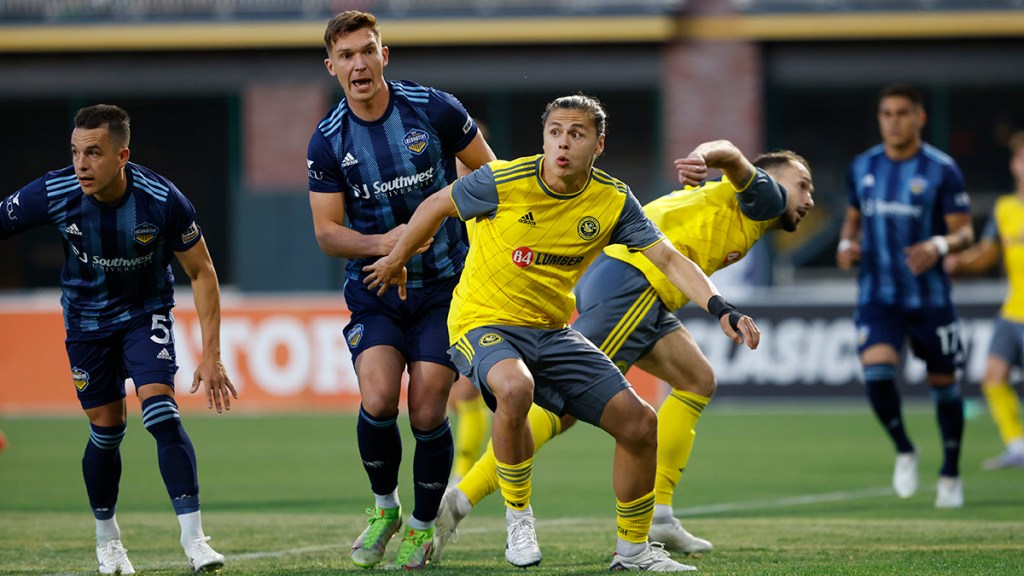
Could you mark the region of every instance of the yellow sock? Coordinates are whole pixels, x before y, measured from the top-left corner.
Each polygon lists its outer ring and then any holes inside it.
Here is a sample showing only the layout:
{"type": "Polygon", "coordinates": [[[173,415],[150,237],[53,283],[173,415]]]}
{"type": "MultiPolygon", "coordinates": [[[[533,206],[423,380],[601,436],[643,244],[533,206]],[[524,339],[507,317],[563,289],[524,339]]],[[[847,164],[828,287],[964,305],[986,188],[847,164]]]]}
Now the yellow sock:
{"type": "Polygon", "coordinates": [[[617,535],[625,541],[633,543],[645,543],[651,525],[654,512],[654,506],[655,494],[652,492],[634,501],[624,503],[616,500],[617,528],[617,535]]]}
{"type": "Polygon", "coordinates": [[[517,510],[523,510],[529,505],[532,489],[531,479],[533,457],[516,464],[507,464],[496,461],[496,467],[498,482],[507,507],[517,510]]]}
{"type": "Polygon", "coordinates": [[[485,451],[462,478],[458,485],[458,489],[464,492],[474,507],[486,496],[499,489],[497,470],[497,464],[493,449],[492,443],[488,441],[485,451]]]}
{"type": "Polygon", "coordinates": [[[1017,394],[1007,381],[991,382],[982,386],[982,390],[987,402],[992,417],[996,424],[1003,442],[1008,445],[1012,440],[1024,437],[1024,428],[1021,423],[1020,416],[1020,404],[1017,394]]]}
{"type": "Polygon", "coordinates": [[[710,401],[710,397],[700,395],[685,391],[673,390],[663,403],[658,413],[658,436],[657,469],[655,484],[656,504],[671,506],[675,487],[687,465],[695,438],[695,427],[703,410],[710,401]]]}
{"type": "Polygon", "coordinates": [[[487,437],[488,427],[488,410],[482,397],[478,397],[471,400],[465,401],[456,401],[455,406],[455,412],[457,420],[456,431],[454,440],[455,454],[453,464],[453,473],[460,478],[467,474],[480,454],[487,437]]]}
{"type": "MultiPolygon", "coordinates": [[[[462,477],[457,487],[467,496],[471,503],[475,506],[486,496],[499,489],[497,466],[492,444],[489,440],[483,454],[462,477]]],[[[558,416],[536,405],[532,405],[528,415],[532,433],[534,438],[534,450],[535,454],[548,440],[561,433],[561,422],[558,416]]]]}
{"type": "Polygon", "coordinates": [[[559,417],[553,413],[533,403],[530,409],[528,415],[534,442],[534,453],[536,454],[543,445],[552,438],[561,433],[561,423],[559,417]]]}

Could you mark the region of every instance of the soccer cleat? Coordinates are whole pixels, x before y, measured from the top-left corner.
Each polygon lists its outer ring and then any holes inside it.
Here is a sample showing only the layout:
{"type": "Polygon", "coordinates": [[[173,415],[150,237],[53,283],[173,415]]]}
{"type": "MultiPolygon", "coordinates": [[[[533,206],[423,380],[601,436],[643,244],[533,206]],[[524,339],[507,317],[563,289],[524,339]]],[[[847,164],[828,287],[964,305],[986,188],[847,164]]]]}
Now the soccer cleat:
{"type": "Polygon", "coordinates": [[[387,543],[402,526],[401,507],[383,509],[379,508],[365,510],[369,517],[368,526],[353,543],[350,556],[355,565],[364,568],[371,568],[382,560],[387,543]]]}
{"type": "Polygon", "coordinates": [[[958,477],[940,476],[937,483],[935,507],[942,509],[954,509],[963,507],[964,500],[962,480],[958,477]]]}
{"type": "Polygon", "coordinates": [[[116,539],[108,541],[104,544],[98,544],[96,549],[97,557],[99,561],[99,572],[102,574],[113,574],[128,575],[135,574],[135,570],[127,556],[127,552],[120,540],[116,539]]]}
{"type": "Polygon", "coordinates": [[[663,545],[658,542],[649,542],[641,552],[633,556],[623,556],[616,553],[609,570],[649,571],[654,572],[680,572],[697,571],[697,567],[680,563],[671,559],[669,553],[665,551],[663,545]]]}
{"type": "Polygon", "coordinates": [[[435,529],[431,528],[424,530],[417,530],[409,528],[404,535],[395,561],[396,566],[407,569],[423,569],[431,558],[435,529]]]}
{"type": "Polygon", "coordinates": [[[225,557],[211,548],[207,543],[210,539],[209,535],[194,540],[184,548],[190,566],[194,572],[213,572],[218,570],[224,566],[225,561],[225,557]]]}
{"type": "Polygon", "coordinates": [[[528,567],[538,565],[542,559],[542,555],[537,540],[534,524],[534,519],[531,508],[527,507],[525,511],[513,513],[511,509],[506,508],[506,518],[508,535],[505,556],[507,561],[516,567],[528,567]]]}
{"type": "Polygon", "coordinates": [[[687,554],[701,553],[711,551],[713,547],[712,543],[707,540],[697,537],[688,532],[681,524],[679,520],[673,517],[670,522],[656,522],[652,524],[648,534],[649,540],[663,543],[666,549],[687,554]]]}
{"type": "Polygon", "coordinates": [[[462,520],[469,515],[473,507],[467,496],[455,486],[449,489],[444,495],[440,505],[436,519],[432,555],[432,562],[436,563],[441,561],[443,551],[449,542],[456,542],[458,538],[458,532],[457,527],[462,520]]]}
{"type": "Polygon", "coordinates": [[[1007,450],[999,456],[985,460],[982,466],[984,470],[992,470],[1010,468],[1024,468],[1024,453],[1007,450]]]}
{"type": "Polygon", "coordinates": [[[908,453],[899,453],[896,457],[892,481],[893,487],[897,494],[901,498],[908,498],[912,496],[916,493],[918,486],[918,457],[916,452],[910,452],[908,453]]]}

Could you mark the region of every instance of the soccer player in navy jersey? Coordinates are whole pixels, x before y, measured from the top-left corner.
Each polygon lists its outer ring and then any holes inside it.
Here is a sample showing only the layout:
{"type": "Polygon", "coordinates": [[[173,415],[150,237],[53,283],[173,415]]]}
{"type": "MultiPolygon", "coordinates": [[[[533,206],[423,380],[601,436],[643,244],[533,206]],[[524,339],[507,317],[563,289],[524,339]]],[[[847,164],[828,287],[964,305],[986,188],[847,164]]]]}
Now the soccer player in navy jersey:
{"type": "Polygon", "coordinates": [[[945,255],[965,250],[974,239],[969,200],[958,165],[947,154],[922,141],[921,132],[927,118],[919,91],[907,85],[892,85],[880,92],[877,113],[882,142],[854,158],[847,176],[849,202],[837,252],[837,265],[846,271],[859,262],[858,286],[859,292],[855,318],[866,389],[873,410],[893,441],[897,453],[892,484],[899,497],[908,498],[916,492],[918,455],[904,425],[896,379],[902,347],[908,338],[913,353],[927,364],[927,381],[934,399],[943,448],[943,460],[937,485],[936,508],[960,508],[963,504],[963,487],[959,472],[959,460],[964,421],[962,392],[955,376],[963,355],[957,313],[951,298],[950,281],[940,262],[945,255]]]}
{"type": "Polygon", "coordinates": [[[452,467],[453,443],[445,408],[456,371],[448,355],[447,316],[454,286],[458,282],[468,248],[464,224],[449,218],[409,262],[409,299],[402,301],[393,293],[380,297],[363,284],[363,267],[392,250],[420,202],[458,178],[457,160],[472,170],[494,159],[494,155],[463,106],[451,94],[405,81],[385,81],[383,71],[390,57],[373,14],[349,10],[331,19],[324,34],[327,71],[338,80],[345,96],[314,130],[308,148],[310,202],[317,241],[324,254],[348,259],[344,295],[352,317],[344,332],[356,371],[361,398],[357,429],[358,448],[376,501],[366,528],[353,544],[351,556],[356,566],[373,567],[381,561],[388,541],[403,525],[397,486],[402,447],[397,421],[403,372],[409,372],[408,403],[410,423],[416,443],[413,473],[415,504],[395,562],[406,568],[422,568],[430,557],[435,517],[452,467]]]}
{"type": "Polygon", "coordinates": [[[0,203],[0,240],[37,226],[53,226],[64,239],[65,263],[61,276],[67,352],[78,397],[91,425],[82,465],[88,498],[96,520],[97,554],[100,574],[135,574],[123,545],[115,513],[122,467],[119,446],[126,432],[126,378],[132,378],[142,407],[143,424],[156,440],[160,472],[181,526],[181,542],[192,569],[198,572],[220,569],[225,558],[211,548],[201,526],[198,478],[194,448],[183,427],[174,397],[175,351],[173,336],[173,276],[169,263],[175,257],[190,278],[202,333],[203,349],[190,392],[203,388],[210,408],[228,409],[236,392],[220,360],[220,307],[217,275],[195,216],[194,207],[169,180],[142,166],[129,162],[130,119],[126,112],[116,106],[100,104],[78,110],[71,138],[72,166],[46,173],[0,203]]]}

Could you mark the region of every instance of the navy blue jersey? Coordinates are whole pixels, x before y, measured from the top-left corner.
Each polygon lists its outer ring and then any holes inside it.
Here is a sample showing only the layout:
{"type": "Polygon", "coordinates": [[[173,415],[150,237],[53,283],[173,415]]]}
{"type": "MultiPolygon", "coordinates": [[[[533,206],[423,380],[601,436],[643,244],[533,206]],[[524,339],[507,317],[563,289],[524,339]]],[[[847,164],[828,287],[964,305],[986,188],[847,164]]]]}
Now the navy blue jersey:
{"type": "MultiPolygon", "coordinates": [[[[468,146],[477,133],[476,124],[457,100],[445,92],[403,81],[388,81],[390,99],[384,115],[371,123],[363,121],[350,111],[345,98],[320,123],[310,139],[307,160],[310,192],[345,193],[345,215],[349,227],[362,234],[382,234],[408,221],[415,210],[425,198],[442,189],[457,178],[455,154],[468,146]]],[[[461,272],[467,250],[465,227],[459,219],[449,218],[440,227],[429,250],[412,257],[407,264],[409,287],[418,288],[426,281],[455,277],[461,272]]],[[[346,279],[362,281],[362,268],[378,258],[349,259],[346,279]]]]}
{"type": "Polygon", "coordinates": [[[905,248],[936,235],[945,235],[948,231],[944,216],[953,213],[969,213],[970,205],[959,168],[948,155],[925,142],[916,156],[904,161],[892,161],[885,154],[883,145],[878,145],[857,156],[851,164],[847,177],[849,204],[861,212],[862,236],[861,243],[862,253],[859,271],[859,302],[889,304],[911,309],[950,306],[950,281],[940,264],[915,277],[905,263],[905,248]]]}
{"type": "Polygon", "coordinates": [[[27,185],[0,203],[0,240],[34,227],[48,225],[56,228],[64,240],[65,262],[61,275],[62,301],[68,331],[93,332],[119,327],[134,318],[173,306],[173,275],[169,265],[175,251],[186,251],[200,240],[201,233],[194,221],[195,209],[170,181],[142,166],[128,162],[126,166],[127,188],[123,198],[115,205],[107,205],[85,195],[79,186],[73,166],[50,172],[27,185]]]}

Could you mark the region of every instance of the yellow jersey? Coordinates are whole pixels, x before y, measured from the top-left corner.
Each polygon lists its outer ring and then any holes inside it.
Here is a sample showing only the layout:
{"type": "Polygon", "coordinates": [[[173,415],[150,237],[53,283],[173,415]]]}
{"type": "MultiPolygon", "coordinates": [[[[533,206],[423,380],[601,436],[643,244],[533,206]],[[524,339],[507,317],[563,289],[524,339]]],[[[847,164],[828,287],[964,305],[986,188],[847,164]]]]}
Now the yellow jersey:
{"type": "Polygon", "coordinates": [[[449,334],[452,345],[473,327],[497,325],[553,329],[566,327],[576,304],[572,289],[583,272],[605,246],[612,242],[621,243],[635,250],[644,250],[660,241],[663,235],[646,216],[627,185],[596,168],[592,169],[587,183],[579,192],[569,195],[558,194],[547,187],[541,179],[542,154],[509,161],[494,161],[453,184],[451,193],[460,219],[468,221],[472,239],[463,272],[454,292],[449,314],[449,334]]]}
{"type": "MultiPolygon", "coordinates": [[[[644,206],[644,211],[680,252],[692,260],[708,275],[742,259],[759,239],[777,223],[777,218],[785,211],[786,203],[784,190],[761,169],[757,169],[749,181],[739,190],[726,178],[675,191],[644,206]]],[[[606,255],[626,262],[637,268],[643,273],[667,308],[674,311],[690,301],[663,273],[642,256],[630,252],[623,246],[613,245],[605,249],[606,255]]]]}
{"type": "Polygon", "coordinates": [[[1002,317],[1014,322],[1024,322],[1024,201],[1015,194],[1000,197],[994,206],[993,218],[1002,250],[1008,285],[1008,292],[1001,310],[1002,317]]]}

